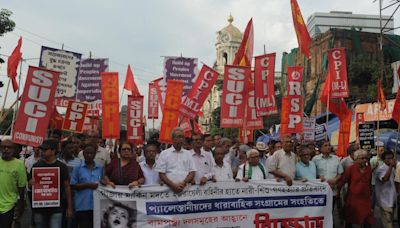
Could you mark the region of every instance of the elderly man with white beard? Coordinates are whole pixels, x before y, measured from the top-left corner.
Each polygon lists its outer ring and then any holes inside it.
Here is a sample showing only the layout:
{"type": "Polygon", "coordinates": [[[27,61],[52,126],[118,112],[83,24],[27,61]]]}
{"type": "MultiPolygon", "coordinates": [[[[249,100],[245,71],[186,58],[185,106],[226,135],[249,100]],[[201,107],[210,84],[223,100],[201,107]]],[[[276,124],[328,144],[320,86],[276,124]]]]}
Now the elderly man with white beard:
{"type": "Polygon", "coordinates": [[[265,166],[260,162],[259,153],[256,149],[252,149],[247,152],[247,161],[243,164],[239,166],[239,168],[238,172],[236,176],[236,181],[240,181],[241,180],[245,182],[247,182],[250,180],[262,180],[267,178],[267,172],[265,166]]]}

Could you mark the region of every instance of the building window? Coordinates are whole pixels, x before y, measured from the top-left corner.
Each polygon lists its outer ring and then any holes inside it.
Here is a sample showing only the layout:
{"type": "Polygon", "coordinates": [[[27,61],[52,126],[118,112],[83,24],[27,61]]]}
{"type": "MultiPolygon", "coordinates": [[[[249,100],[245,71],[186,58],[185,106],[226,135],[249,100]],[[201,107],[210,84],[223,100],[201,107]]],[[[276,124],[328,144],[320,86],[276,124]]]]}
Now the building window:
{"type": "Polygon", "coordinates": [[[225,51],[223,54],[223,65],[227,64],[228,62],[228,55],[225,51]]]}

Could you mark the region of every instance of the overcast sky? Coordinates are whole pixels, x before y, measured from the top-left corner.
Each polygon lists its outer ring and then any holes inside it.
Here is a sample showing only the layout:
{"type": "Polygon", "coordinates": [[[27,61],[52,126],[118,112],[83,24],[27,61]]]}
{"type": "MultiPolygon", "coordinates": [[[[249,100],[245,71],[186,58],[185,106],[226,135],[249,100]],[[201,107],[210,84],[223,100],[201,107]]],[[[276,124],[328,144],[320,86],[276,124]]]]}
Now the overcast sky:
{"type": "MultiPolygon", "coordinates": [[[[243,31],[249,19],[253,16],[255,40],[254,55],[263,53],[263,45],[267,46],[267,52],[277,52],[277,70],[279,70],[281,53],[297,47],[297,43],[292,22],[289,0],[150,0],[133,1],[73,0],[66,1],[50,0],[21,1],[8,0],[2,0],[1,8],[5,8],[14,12],[12,19],[17,23],[14,31],[0,38],[0,53],[9,55],[15,46],[20,35],[24,37],[22,49],[24,59],[39,58],[41,45],[58,48],[64,44],[64,49],[81,53],[85,59],[91,51],[93,57],[110,58],[110,71],[119,71],[121,85],[125,77],[127,64],[131,64],[139,89],[145,96],[145,103],[147,107],[147,97],[148,83],[161,76],[163,59],[161,56],[177,56],[196,57],[201,61],[211,66],[216,58],[215,44],[216,40],[216,32],[227,25],[227,16],[231,13],[234,18],[233,24],[243,31]]],[[[313,12],[328,12],[333,10],[348,11],[359,14],[379,14],[378,1],[373,4],[373,0],[298,0],[305,21],[313,12]]],[[[6,83],[6,65],[0,68],[0,80],[6,83]]],[[[24,64],[22,76],[24,80],[28,64],[24,64]]],[[[38,60],[29,60],[29,64],[38,66],[38,60]]],[[[5,87],[0,89],[0,94],[4,97],[5,87]]],[[[391,14],[392,10],[388,10],[383,14],[391,14]]],[[[384,5],[388,4],[392,0],[385,0],[384,5]]],[[[395,26],[397,26],[397,16],[396,12],[395,17],[395,26]]],[[[127,103],[125,97],[122,103],[127,103]]]]}

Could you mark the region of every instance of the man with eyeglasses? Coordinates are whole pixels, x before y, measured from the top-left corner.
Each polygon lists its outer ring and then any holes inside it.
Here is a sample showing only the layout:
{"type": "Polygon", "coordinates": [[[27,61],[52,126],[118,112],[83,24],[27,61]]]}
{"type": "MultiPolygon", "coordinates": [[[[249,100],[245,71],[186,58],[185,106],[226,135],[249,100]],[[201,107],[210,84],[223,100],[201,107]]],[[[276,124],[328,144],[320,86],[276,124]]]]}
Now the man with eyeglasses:
{"type": "MultiPolygon", "coordinates": [[[[97,130],[91,129],[93,130],[89,130],[86,134],[86,139],[85,143],[88,144],[93,144],[97,146],[96,151],[95,159],[93,159],[104,167],[106,167],[106,165],[110,163],[111,159],[109,151],[103,147],[99,146],[99,133],[97,130]]],[[[83,151],[80,151],[78,157],[83,160],[84,160],[83,151]]]]}
{"type": "Polygon", "coordinates": [[[7,228],[12,227],[12,224],[14,216],[14,210],[17,205],[18,215],[22,215],[24,208],[24,191],[27,181],[26,173],[24,165],[22,161],[15,158],[13,156],[16,151],[16,145],[12,141],[7,139],[1,142],[0,146],[0,150],[2,153],[0,160],[0,217],[1,227],[7,228]]]}
{"type": "Polygon", "coordinates": [[[173,129],[171,133],[172,145],[171,147],[161,152],[159,158],[156,162],[155,170],[159,173],[160,180],[171,188],[174,192],[178,193],[182,192],[189,182],[191,183],[195,175],[196,170],[192,156],[191,152],[182,148],[182,146],[185,139],[183,129],[178,127],[178,128],[173,129]]]}
{"type": "Polygon", "coordinates": [[[316,179],[316,168],[315,164],[311,159],[311,151],[308,147],[302,146],[300,152],[300,159],[301,160],[296,163],[296,172],[295,179],[300,180],[304,182],[311,180],[316,179]]]}
{"type": "Polygon", "coordinates": [[[268,171],[272,174],[278,179],[283,178],[286,182],[288,186],[291,186],[295,177],[295,172],[296,156],[293,152],[293,146],[291,136],[286,135],[281,138],[282,146],[283,148],[277,151],[272,155],[271,160],[269,164],[268,171]]]}
{"type": "Polygon", "coordinates": [[[202,150],[203,140],[202,141],[202,136],[198,134],[196,134],[192,136],[192,156],[196,169],[196,173],[194,179],[195,183],[198,184],[203,185],[207,183],[207,182],[211,180],[215,180],[214,178],[214,174],[212,169],[213,165],[213,158],[211,153],[202,150]]]}

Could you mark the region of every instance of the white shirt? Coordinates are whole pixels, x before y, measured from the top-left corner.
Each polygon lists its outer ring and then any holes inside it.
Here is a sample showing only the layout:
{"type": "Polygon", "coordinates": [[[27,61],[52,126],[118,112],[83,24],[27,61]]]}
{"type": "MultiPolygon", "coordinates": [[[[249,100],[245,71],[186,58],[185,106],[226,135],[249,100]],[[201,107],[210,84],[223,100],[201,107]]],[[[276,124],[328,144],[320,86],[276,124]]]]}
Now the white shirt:
{"type": "Polygon", "coordinates": [[[223,166],[221,167],[216,164],[213,165],[213,170],[214,176],[217,181],[228,181],[233,180],[233,174],[231,166],[227,163],[223,162],[223,166]]]}
{"type": "Polygon", "coordinates": [[[28,157],[25,161],[25,165],[27,173],[30,173],[33,165],[40,159],[40,157],[39,155],[36,159],[33,153],[32,155],[28,157]]]}
{"type": "MultiPolygon", "coordinates": [[[[240,165],[238,171],[237,176],[236,174],[236,179],[242,180],[244,177],[248,177],[248,171],[250,164],[246,163],[240,165]],[[245,170],[244,169],[244,165],[246,165],[245,170]],[[244,171],[244,176],[243,177],[243,173],[244,171]]],[[[252,170],[252,173],[251,180],[264,180],[264,175],[262,171],[258,165],[256,166],[251,166],[252,170]]],[[[267,173],[265,173],[265,177],[267,177],[267,173]]],[[[266,171],[264,166],[264,171],[267,172],[267,169],[266,171]]],[[[264,165],[260,163],[263,167],[264,165]]]]}
{"type": "Polygon", "coordinates": [[[267,168],[268,168],[269,172],[277,170],[282,172],[289,176],[293,179],[295,178],[295,173],[296,155],[292,152],[291,151],[289,156],[283,149],[282,149],[275,151],[272,156],[267,168]]]}
{"type": "Polygon", "coordinates": [[[187,175],[192,171],[196,171],[194,163],[191,152],[182,148],[179,152],[172,146],[171,147],[161,152],[159,158],[156,162],[155,172],[156,171],[160,173],[165,173],[168,178],[172,181],[176,183],[183,182],[187,175]]]}
{"type": "Polygon", "coordinates": [[[146,162],[147,161],[143,161],[139,164],[142,170],[145,180],[144,185],[156,185],[160,184],[159,174],[156,170],[155,172],[155,163],[151,169],[146,162]]]}
{"type": "Polygon", "coordinates": [[[394,181],[395,177],[395,169],[391,170],[391,175],[388,181],[384,182],[382,180],[386,173],[389,168],[384,162],[376,171],[376,181],[375,188],[377,204],[381,207],[388,208],[392,208],[395,206],[397,194],[396,193],[396,189],[394,181]]]}
{"type": "MultiPolygon", "coordinates": [[[[111,160],[109,151],[106,149],[102,147],[98,146],[97,152],[94,159],[96,162],[104,167],[109,164],[111,160]]],[[[79,158],[83,160],[84,160],[83,151],[80,151],[78,155],[78,159],[79,158]]]]}
{"type": "Polygon", "coordinates": [[[199,155],[192,149],[191,151],[196,170],[195,178],[194,179],[197,185],[198,183],[199,185],[201,177],[206,177],[209,181],[214,175],[212,171],[212,170],[214,162],[211,153],[200,150],[200,155],[199,155]]]}
{"type": "MultiPolygon", "coordinates": [[[[272,155],[268,156],[265,162],[266,171],[269,171],[270,164],[272,159],[272,155]]],[[[275,176],[272,174],[268,172],[267,177],[267,179],[275,179],[275,176]]]]}

